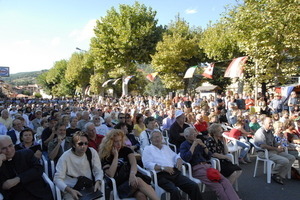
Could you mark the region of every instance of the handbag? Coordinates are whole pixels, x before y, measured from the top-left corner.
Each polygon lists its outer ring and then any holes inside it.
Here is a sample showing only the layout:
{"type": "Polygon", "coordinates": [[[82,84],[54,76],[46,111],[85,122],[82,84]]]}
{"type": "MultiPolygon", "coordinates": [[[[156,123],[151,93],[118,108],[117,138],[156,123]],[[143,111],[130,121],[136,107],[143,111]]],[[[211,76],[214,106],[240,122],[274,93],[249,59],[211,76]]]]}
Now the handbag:
{"type": "Polygon", "coordinates": [[[72,188],[79,191],[86,189],[84,188],[87,188],[93,187],[93,181],[90,179],[84,176],[80,176],[76,179],[78,179],[74,187],[72,188]]]}
{"type": "Polygon", "coordinates": [[[213,182],[220,182],[221,178],[221,174],[220,173],[217,169],[213,168],[208,168],[206,172],[207,176],[207,178],[213,182]]]}

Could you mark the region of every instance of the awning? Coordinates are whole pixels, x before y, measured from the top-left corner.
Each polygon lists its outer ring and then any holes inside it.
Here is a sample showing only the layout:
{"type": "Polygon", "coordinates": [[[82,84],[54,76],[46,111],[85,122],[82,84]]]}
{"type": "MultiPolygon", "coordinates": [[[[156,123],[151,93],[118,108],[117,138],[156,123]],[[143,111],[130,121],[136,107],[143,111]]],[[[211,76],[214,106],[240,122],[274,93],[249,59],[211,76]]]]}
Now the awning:
{"type": "Polygon", "coordinates": [[[210,86],[200,86],[196,88],[197,93],[198,92],[209,91],[216,91],[222,89],[218,86],[212,85],[210,86]]]}

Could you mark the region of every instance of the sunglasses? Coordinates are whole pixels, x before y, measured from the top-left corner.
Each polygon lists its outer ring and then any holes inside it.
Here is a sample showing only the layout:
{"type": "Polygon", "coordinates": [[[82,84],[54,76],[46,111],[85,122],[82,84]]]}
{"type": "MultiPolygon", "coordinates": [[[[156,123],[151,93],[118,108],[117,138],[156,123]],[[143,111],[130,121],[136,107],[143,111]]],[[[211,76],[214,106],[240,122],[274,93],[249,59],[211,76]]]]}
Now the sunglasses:
{"type": "Polygon", "coordinates": [[[119,117],[119,119],[124,119],[126,117],[119,117]]]}
{"type": "Polygon", "coordinates": [[[87,146],[88,144],[88,142],[81,142],[77,143],[79,146],[83,146],[83,145],[87,146]]]}

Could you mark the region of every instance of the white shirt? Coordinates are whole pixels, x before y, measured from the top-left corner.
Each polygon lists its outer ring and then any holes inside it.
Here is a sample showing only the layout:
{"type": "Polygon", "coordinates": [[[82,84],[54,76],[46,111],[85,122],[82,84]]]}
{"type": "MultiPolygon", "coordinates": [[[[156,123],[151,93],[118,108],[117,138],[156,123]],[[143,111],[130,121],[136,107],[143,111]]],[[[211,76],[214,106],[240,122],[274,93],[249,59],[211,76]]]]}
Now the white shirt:
{"type": "Polygon", "coordinates": [[[107,126],[108,125],[102,124],[99,126],[95,126],[96,130],[96,132],[97,134],[105,136],[108,132],[109,130],[107,126]]]}
{"type": "Polygon", "coordinates": [[[144,152],[143,150],[142,160],[144,167],[150,170],[154,170],[155,165],[158,165],[166,167],[175,167],[178,158],[180,158],[180,156],[175,153],[175,152],[171,150],[169,146],[165,145],[163,145],[161,149],[151,144],[151,145],[145,147],[144,152]]]}
{"type": "MultiPolygon", "coordinates": [[[[63,153],[63,154],[59,159],[56,168],[56,172],[54,176],[54,182],[61,191],[65,191],[66,186],[72,187],[76,184],[77,180],[77,177],[81,176],[85,176],[90,179],[92,180],[92,177],[89,162],[85,153],[83,156],[78,156],[73,153],[72,149],[70,149],[63,153]]],[[[97,152],[97,151],[92,148],[88,148],[91,150],[92,156],[92,166],[93,172],[95,179],[95,181],[104,179],[103,178],[103,173],[101,164],[99,156],[97,152]]]]}

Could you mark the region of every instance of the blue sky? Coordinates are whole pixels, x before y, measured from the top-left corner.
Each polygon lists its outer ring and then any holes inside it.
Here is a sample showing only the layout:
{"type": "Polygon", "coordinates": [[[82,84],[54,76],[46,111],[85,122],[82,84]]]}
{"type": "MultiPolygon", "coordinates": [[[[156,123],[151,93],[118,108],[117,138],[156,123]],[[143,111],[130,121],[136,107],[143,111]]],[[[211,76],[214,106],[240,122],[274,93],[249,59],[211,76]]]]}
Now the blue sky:
{"type": "MultiPolygon", "coordinates": [[[[69,59],[72,53],[76,51],[76,46],[87,51],[89,48],[90,38],[93,37],[93,27],[97,19],[105,16],[107,11],[112,7],[118,8],[118,4],[133,4],[135,0],[0,0],[0,66],[5,66],[10,67],[10,73],[33,71],[45,69],[49,69],[53,66],[54,62],[63,59],[69,59]]],[[[220,14],[225,11],[225,6],[230,4],[232,5],[236,4],[236,0],[143,0],[138,1],[158,12],[156,16],[160,24],[165,25],[170,23],[178,13],[192,26],[200,26],[204,29],[210,21],[215,22],[220,18],[220,14]]]]}

